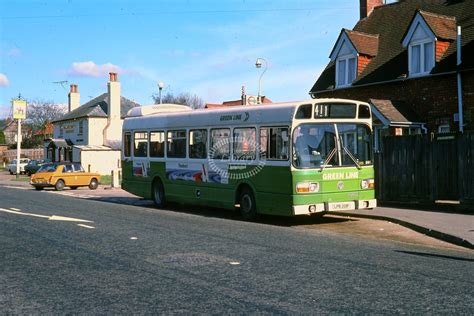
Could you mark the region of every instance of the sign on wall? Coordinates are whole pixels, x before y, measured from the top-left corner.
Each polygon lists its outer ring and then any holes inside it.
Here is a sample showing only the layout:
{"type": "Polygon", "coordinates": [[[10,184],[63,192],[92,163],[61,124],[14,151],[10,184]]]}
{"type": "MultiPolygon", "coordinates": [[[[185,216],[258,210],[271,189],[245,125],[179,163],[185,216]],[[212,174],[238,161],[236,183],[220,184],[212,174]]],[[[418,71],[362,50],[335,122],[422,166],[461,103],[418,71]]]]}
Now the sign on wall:
{"type": "Polygon", "coordinates": [[[26,119],[26,109],[27,105],[26,101],[22,100],[13,100],[13,118],[16,119],[26,119]]]}

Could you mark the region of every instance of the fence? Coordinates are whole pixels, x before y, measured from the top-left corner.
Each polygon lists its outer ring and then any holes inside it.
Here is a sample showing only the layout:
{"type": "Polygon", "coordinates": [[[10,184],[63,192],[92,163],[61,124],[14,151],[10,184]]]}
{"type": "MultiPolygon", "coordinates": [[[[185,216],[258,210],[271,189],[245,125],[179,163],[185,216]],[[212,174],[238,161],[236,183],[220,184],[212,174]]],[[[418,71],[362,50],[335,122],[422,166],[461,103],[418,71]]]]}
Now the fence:
{"type": "MultiPolygon", "coordinates": [[[[32,159],[44,159],[44,149],[42,148],[38,148],[36,149],[21,149],[21,155],[22,157],[26,157],[32,159]]],[[[17,157],[17,150],[15,149],[13,150],[7,150],[2,153],[0,153],[0,161],[4,158],[5,158],[9,161],[11,161],[17,157]]]]}
{"type": "Polygon", "coordinates": [[[469,132],[462,135],[448,134],[384,137],[383,142],[383,153],[376,154],[375,161],[377,197],[381,202],[404,202],[430,204],[440,200],[454,200],[465,206],[474,206],[474,132],[469,132]]]}

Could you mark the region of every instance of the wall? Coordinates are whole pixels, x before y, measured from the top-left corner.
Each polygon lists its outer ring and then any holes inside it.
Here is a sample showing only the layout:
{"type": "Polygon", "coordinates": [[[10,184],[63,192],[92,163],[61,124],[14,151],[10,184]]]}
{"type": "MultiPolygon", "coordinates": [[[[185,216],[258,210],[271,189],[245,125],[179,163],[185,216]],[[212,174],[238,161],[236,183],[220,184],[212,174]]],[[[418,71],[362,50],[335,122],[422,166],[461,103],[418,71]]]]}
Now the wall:
{"type": "Polygon", "coordinates": [[[90,167],[90,172],[96,172],[102,175],[110,175],[112,170],[119,170],[120,166],[121,152],[118,150],[98,151],[86,150],[88,151],[83,150],[81,153],[81,163],[84,169],[88,171],[90,167]]]}
{"type": "Polygon", "coordinates": [[[84,126],[85,130],[85,135],[84,135],[87,143],[85,144],[90,145],[104,145],[103,134],[104,129],[107,124],[107,118],[89,118],[84,126]]]}
{"type": "Polygon", "coordinates": [[[85,118],[81,119],[67,121],[56,123],[54,126],[54,138],[58,138],[69,139],[76,145],[103,145],[103,130],[107,123],[107,118],[85,118]],[[79,134],[79,125],[82,120],[83,128],[82,134],[79,134]],[[62,125],[63,132],[61,136],[60,129],[62,125]]]}
{"type": "MultiPolygon", "coordinates": [[[[450,75],[436,76],[431,76],[388,83],[354,88],[339,89],[329,92],[324,92],[316,95],[320,98],[327,97],[331,98],[339,97],[366,101],[371,98],[378,99],[386,99],[403,101],[415,111],[422,119],[426,121],[430,131],[435,131],[439,125],[449,124],[452,131],[458,130],[458,124],[454,120],[453,115],[458,112],[457,89],[457,83],[455,73],[450,75]]],[[[463,95],[465,126],[465,130],[474,130],[474,71],[462,73],[463,89],[463,95]]]]}

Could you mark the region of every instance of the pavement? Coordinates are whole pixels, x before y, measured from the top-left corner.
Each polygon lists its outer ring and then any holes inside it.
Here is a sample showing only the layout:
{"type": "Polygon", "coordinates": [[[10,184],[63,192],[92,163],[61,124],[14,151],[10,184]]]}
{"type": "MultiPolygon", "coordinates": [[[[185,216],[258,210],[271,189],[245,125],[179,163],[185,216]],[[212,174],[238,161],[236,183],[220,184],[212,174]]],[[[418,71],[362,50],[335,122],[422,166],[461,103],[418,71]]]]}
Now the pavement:
{"type": "MultiPolygon", "coordinates": [[[[474,249],[474,213],[468,214],[462,214],[450,212],[442,212],[437,209],[432,210],[401,207],[378,207],[371,210],[343,211],[335,212],[331,212],[331,214],[350,217],[389,221],[403,226],[431,237],[463,247],[470,249],[474,249]]],[[[85,193],[93,195],[95,199],[107,201],[111,201],[123,204],[140,205],[150,204],[148,202],[125,191],[119,188],[112,188],[102,185],[96,190],[83,190],[67,191],[71,195],[80,195],[85,193]]],[[[30,187],[29,182],[17,181],[12,181],[14,177],[0,170],[0,185],[30,187]]]]}

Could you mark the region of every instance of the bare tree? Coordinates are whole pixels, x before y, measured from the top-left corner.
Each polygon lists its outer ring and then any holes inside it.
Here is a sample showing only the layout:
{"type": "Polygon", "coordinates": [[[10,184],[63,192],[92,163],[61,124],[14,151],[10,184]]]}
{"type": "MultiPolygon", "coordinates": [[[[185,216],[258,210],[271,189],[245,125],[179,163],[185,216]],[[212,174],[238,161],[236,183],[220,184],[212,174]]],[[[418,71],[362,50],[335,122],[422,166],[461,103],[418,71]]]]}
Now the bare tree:
{"type": "Polygon", "coordinates": [[[58,119],[66,113],[66,106],[57,104],[51,101],[45,101],[36,99],[28,102],[27,113],[27,120],[31,125],[34,131],[44,130],[48,124],[53,121],[58,119]]]}
{"type": "MultiPolygon", "coordinates": [[[[162,103],[169,103],[185,105],[190,107],[193,109],[203,108],[204,106],[204,101],[198,96],[194,94],[188,93],[181,93],[177,95],[175,95],[171,92],[167,92],[166,94],[162,96],[162,103]]],[[[158,104],[160,100],[159,98],[159,94],[153,94],[152,97],[156,105],[157,104],[158,104]]]]}

